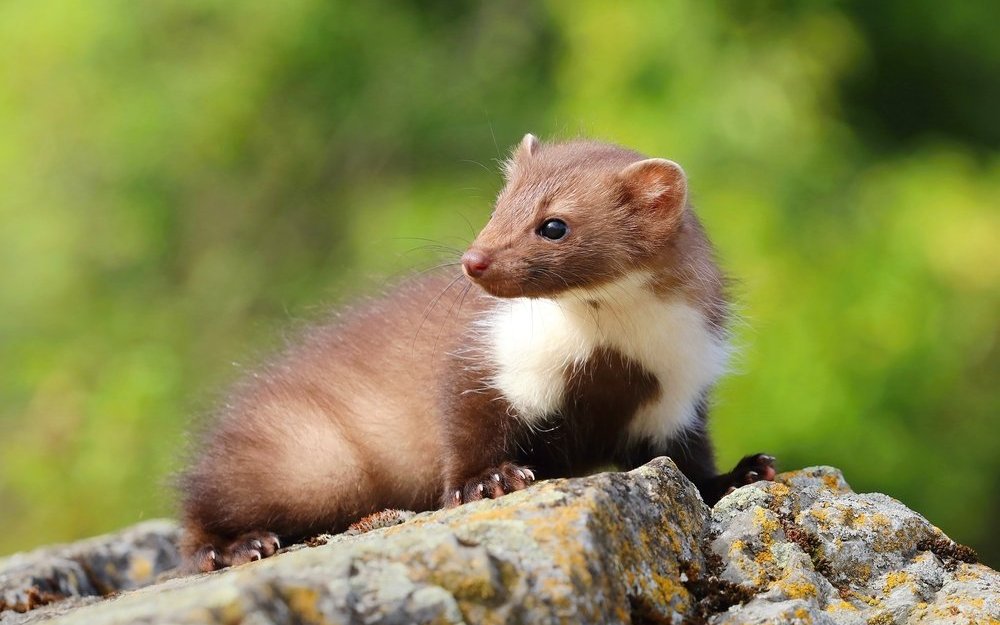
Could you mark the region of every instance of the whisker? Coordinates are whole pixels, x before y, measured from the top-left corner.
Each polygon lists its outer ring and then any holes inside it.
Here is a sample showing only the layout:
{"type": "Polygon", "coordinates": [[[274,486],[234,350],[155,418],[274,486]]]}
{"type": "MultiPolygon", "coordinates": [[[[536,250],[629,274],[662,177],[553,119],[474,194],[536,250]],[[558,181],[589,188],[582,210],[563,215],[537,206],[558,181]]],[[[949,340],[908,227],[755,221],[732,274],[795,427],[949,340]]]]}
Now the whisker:
{"type": "Polygon", "coordinates": [[[492,122],[488,120],[488,125],[490,132],[497,154],[498,158],[502,158],[501,151],[497,142],[492,122]]]}
{"type": "Polygon", "coordinates": [[[473,164],[477,165],[483,169],[487,172],[492,174],[493,171],[489,169],[486,165],[478,161],[470,159],[459,159],[461,160],[458,162],[473,164]]]}
{"type": "Polygon", "coordinates": [[[465,242],[465,247],[469,247],[477,235],[477,230],[472,224],[468,218],[464,213],[458,213],[460,217],[464,220],[466,224],[469,229],[472,239],[465,242]]]}
{"type": "MultiPolygon", "coordinates": [[[[459,298],[454,298],[445,316],[445,321],[449,321],[451,319],[453,311],[457,302],[462,302],[467,294],[472,285],[470,282],[466,282],[466,283],[459,298]]],[[[438,335],[435,337],[434,347],[434,351],[437,351],[437,346],[443,333],[445,332],[445,324],[440,324],[438,335]]],[[[460,304],[458,311],[461,312],[461,306],[460,304]]]]}
{"type": "Polygon", "coordinates": [[[417,339],[432,310],[447,291],[451,289],[453,285],[465,276],[460,274],[454,278],[437,294],[425,308],[422,315],[421,321],[414,335],[411,345],[411,351],[415,348],[417,339]]]}

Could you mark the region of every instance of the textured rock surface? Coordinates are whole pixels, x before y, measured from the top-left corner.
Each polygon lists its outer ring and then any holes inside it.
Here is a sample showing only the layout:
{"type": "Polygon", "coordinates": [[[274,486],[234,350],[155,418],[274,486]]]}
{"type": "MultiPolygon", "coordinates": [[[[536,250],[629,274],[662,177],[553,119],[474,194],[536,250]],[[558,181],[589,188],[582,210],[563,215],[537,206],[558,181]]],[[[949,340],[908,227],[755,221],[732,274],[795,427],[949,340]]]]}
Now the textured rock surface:
{"type": "Polygon", "coordinates": [[[724,498],[713,510],[711,550],[723,560],[722,579],[755,587],[759,593],[750,601],[710,620],[718,624],[790,622],[883,625],[898,623],[1000,623],[1000,574],[975,562],[974,552],[953,543],[928,521],[890,497],[880,494],[852,493],[837,470],[827,468],[817,468],[779,475],[776,483],[741,489],[724,498]]]}
{"type": "Polygon", "coordinates": [[[164,572],[176,569],[181,562],[176,544],[180,534],[174,523],[160,520],[142,523],[124,531],[68,545],[49,547],[0,559],[0,622],[7,623],[17,613],[36,609],[41,606],[69,601],[74,605],[81,605],[114,593],[150,585],[164,572]]]}
{"type": "Polygon", "coordinates": [[[581,479],[542,482],[524,492],[434,513],[385,516],[386,528],[319,539],[307,546],[294,546],[267,560],[212,574],[165,579],[156,575],[176,564],[176,529],[166,522],[144,524],[121,534],[0,560],[1,623],[43,622],[120,623],[136,622],[357,623],[839,623],[875,625],[894,623],[1000,623],[1000,574],[984,566],[917,514],[885,495],[852,493],[837,471],[821,467],[780,475],[777,482],[741,488],[709,510],[669,460],[661,459],[630,473],[608,473],[581,479]],[[45,596],[26,614],[31,593],[45,596]],[[94,597],[116,593],[103,601],[94,597]]]}

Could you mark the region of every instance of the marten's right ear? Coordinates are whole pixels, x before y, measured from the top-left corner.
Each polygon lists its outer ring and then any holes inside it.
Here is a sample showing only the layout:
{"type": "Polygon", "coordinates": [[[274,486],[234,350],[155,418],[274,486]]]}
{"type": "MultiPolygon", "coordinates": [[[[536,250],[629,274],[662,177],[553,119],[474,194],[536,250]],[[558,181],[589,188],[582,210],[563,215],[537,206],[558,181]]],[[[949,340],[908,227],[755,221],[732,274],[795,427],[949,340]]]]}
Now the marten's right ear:
{"type": "Polygon", "coordinates": [[[531,133],[527,133],[523,137],[519,147],[519,152],[524,156],[529,157],[535,154],[540,144],[540,143],[537,137],[531,133]]]}
{"type": "Polygon", "coordinates": [[[678,221],[686,205],[687,195],[687,185],[685,173],[677,163],[666,159],[652,158],[633,163],[625,168],[619,173],[619,177],[632,205],[643,211],[654,211],[670,222],[678,221]]]}
{"type": "Polygon", "coordinates": [[[520,143],[514,150],[511,156],[504,164],[504,171],[505,177],[509,180],[516,171],[519,166],[527,162],[537,151],[540,145],[538,138],[530,133],[525,134],[520,143]]]}

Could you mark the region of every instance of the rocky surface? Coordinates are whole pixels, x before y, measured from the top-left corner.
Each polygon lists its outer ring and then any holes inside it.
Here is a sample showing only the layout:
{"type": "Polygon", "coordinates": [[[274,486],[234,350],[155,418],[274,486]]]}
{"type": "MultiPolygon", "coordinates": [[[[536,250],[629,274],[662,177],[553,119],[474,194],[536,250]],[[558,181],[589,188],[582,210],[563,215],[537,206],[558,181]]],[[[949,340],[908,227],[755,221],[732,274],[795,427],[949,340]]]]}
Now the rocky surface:
{"type": "Polygon", "coordinates": [[[719,502],[713,510],[711,550],[722,559],[721,579],[753,587],[758,592],[751,600],[711,619],[714,624],[761,623],[835,623],[866,625],[953,623],[1000,623],[1000,574],[976,562],[974,551],[956,544],[921,516],[884,494],[853,494],[836,469],[816,468],[781,475],[773,485],[740,489],[719,502]]]}
{"type": "Polygon", "coordinates": [[[542,482],[520,493],[434,513],[381,515],[347,533],[288,548],[270,559],[205,575],[183,576],[169,571],[177,564],[176,529],[170,522],[149,522],[118,534],[0,560],[0,625],[29,622],[132,623],[659,623],[727,625],[741,623],[838,623],[866,625],[951,623],[1000,624],[1000,574],[975,562],[974,552],[956,544],[919,515],[884,494],[854,494],[835,469],[815,468],[780,475],[776,482],[749,486],[735,491],[710,510],[669,460],[661,458],[635,471],[542,482]]]}
{"type": "Polygon", "coordinates": [[[49,547],[0,559],[0,623],[13,622],[16,614],[28,612],[50,604],[71,604],[75,606],[93,602],[109,595],[150,585],[166,572],[176,570],[180,563],[177,544],[180,533],[173,521],[158,520],[145,522],[120,532],[68,545],[49,547]]]}

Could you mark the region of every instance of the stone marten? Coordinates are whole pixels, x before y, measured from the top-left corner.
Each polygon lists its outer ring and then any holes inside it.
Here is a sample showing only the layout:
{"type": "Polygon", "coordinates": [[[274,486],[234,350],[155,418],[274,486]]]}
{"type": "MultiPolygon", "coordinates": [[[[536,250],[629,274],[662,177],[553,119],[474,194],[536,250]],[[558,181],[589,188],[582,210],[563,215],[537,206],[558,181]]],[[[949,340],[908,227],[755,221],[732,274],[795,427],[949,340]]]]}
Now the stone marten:
{"type": "Polygon", "coordinates": [[[193,567],[205,571],[271,556],[283,543],[323,532],[337,532],[364,516],[388,508],[426,510],[500,496],[545,478],[576,476],[610,464],[628,470],[663,454],[672,458],[710,505],[734,487],[774,476],[773,457],[750,454],[727,473],[718,474],[706,428],[710,391],[725,370],[730,351],[726,328],[728,310],[723,278],[703,229],[688,202],[686,175],[678,164],[605,143],[581,140],[543,143],[529,133],[513,151],[504,168],[506,182],[488,222],[461,259],[462,273],[456,267],[408,279],[383,296],[360,304],[308,329],[279,355],[237,383],[205,432],[180,482],[186,553],[193,567]]]}

